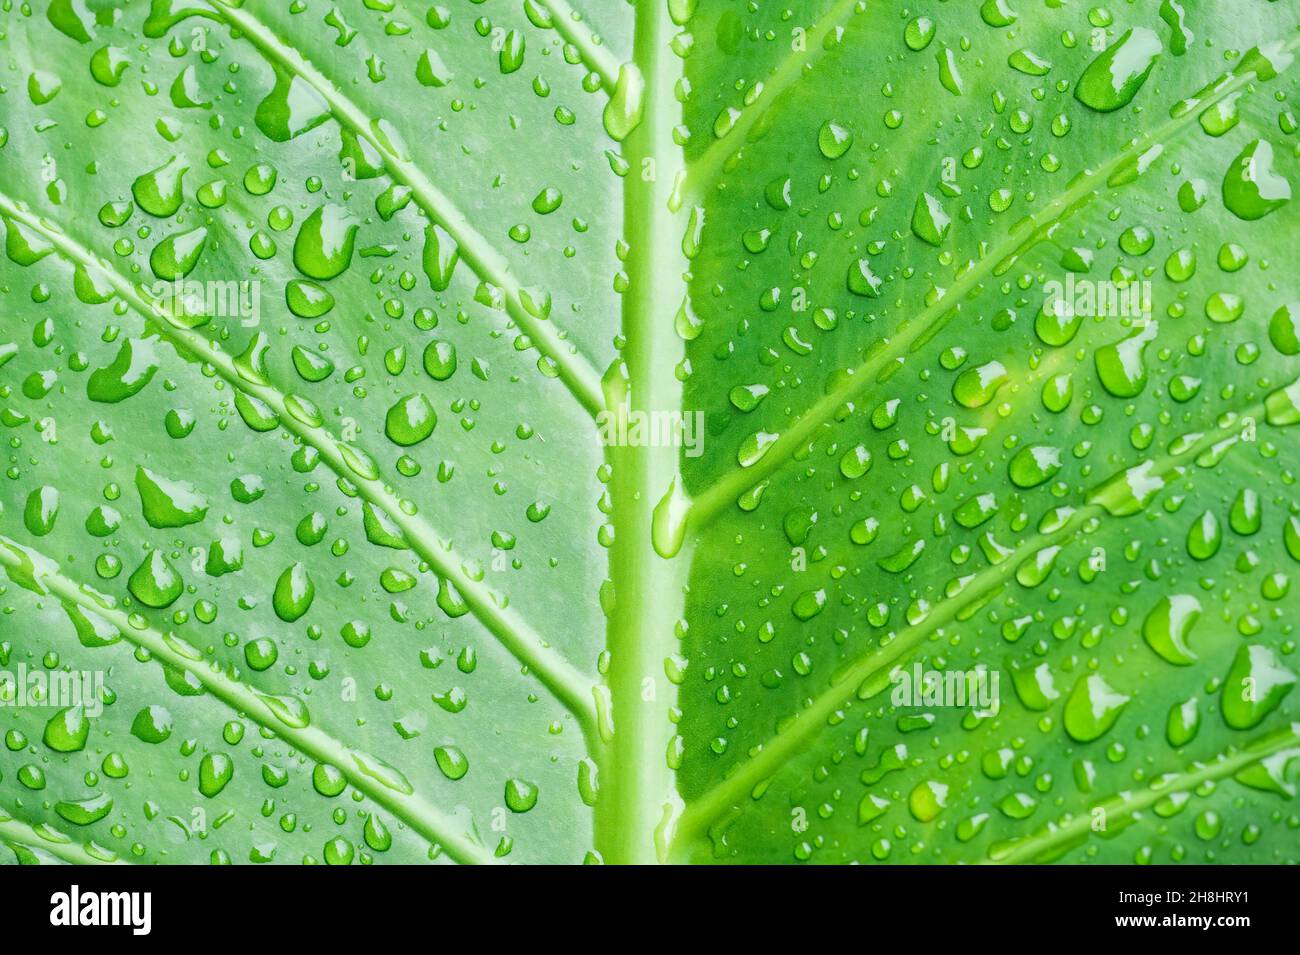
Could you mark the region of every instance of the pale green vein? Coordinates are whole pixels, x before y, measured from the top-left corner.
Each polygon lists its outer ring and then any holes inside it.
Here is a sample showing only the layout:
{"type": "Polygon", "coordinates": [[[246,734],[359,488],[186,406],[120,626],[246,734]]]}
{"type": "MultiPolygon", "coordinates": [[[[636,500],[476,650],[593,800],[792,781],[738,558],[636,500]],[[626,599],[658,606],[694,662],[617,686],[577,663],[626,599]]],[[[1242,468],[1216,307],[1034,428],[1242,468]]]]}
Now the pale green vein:
{"type": "MultiPolygon", "coordinates": [[[[605,674],[612,701],[613,736],[601,754],[601,792],[595,807],[594,833],[598,850],[609,864],[645,864],[657,861],[656,834],[667,807],[679,805],[675,774],[665,755],[673,748],[678,691],[665,674],[666,661],[680,648],[678,629],[685,612],[689,555],[663,560],[654,549],[654,506],[667,488],[680,483],[680,452],[669,442],[632,442],[606,450],[612,470],[613,525],[618,528],[608,559],[616,610],[610,615],[606,638],[609,659],[605,674]]],[[[670,45],[676,29],[663,2],[641,3],[636,8],[634,68],[646,79],[642,119],[624,142],[624,156],[635,167],[652,160],[658,171],[655,177],[628,176],[623,180],[627,286],[622,303],[623,360],[627,377],[610,376],[611,407],[670,414],[681,408],[682,384],[674,371],[684,359],[685,344],[672,328],[677,302],[670,292],[690,266],[681,241],[687,226],[686,216],[670,207],[670,192],[685,162],[673,131],[681,123],[682,105],[675,95],[684,66],[670,45]]]]}
{"type": "Polygon", "coordinates": [[[114,602],[69,579],[47,558],[0,534],[0,562],[15,581],[39,593],[43,591],[66,603],[88,610],[114,625],[129,642],[150,652],[151,658],[192,674],[214,697],[275,733],[312,759],[337,767],[356,788],[433,843],[442,846],[452,858],[461,863],[491,863],[493,856],[463,832],[455,821],[428,803],[409,786],[384,785],[375,777],[374,758],[349,747],[317,727],[295,725],[280,718],[266,696],[210,665],[204,665],[202,652],[173,634],[164,634],[117,608],[114,602]]]}
{"type": "Polygon", "coordinates": [[[274,63],[304,80],[323,97],[335,117],[359,136],[364,138],[383,156],[388,174],[409,188],[423,212],[448,232],[459,246],[460,256],[480,278],[501,290],[510,316],[542,353],[577,400],[594,417],[604,406],[597,372],[575,347],[566,343],[555,323],[533,314],[524,303],[523,288],[510,272],[509,263],[458,207],[402,149],[379,130],[377,124],[295,48],[283,40],[247,10],[215,4],[218,15],[243,34],[274,63]]]}
{"type": "Polygon", "coordinates": [[[764,83],[758,98],[738,112],[724,135],[715,139],[699,158],[690,165],[686,192],[694,198],[702,197],[716,183],[729,159],[744,147],[755,127],[780,101],[781,96],[811,68],[813,60],[821,53],[832,32],[839,29],[862,0],[838,0],[804,35],[800,47],[791,50],[764,83]]]}
{"type": "Polygon", "coordinates": [[[232,358],[196,330],[177,327],[165,312],[111,266],[52,223],[29,212],[7,196],[0,193],[0,212],[41,234],[66,256],[89,272],[101,274],[123,301],[157,326],[161,334],[175,346],[212,367],[229,385],[273,408],[282,427],[319,451],[331,469],[358,489],[359,493],[400,527],[409,545],[442,577],[452,582],[482,624],[588,728],[594,725],[593,683],[555,650],[501,597],[465,570],[462,561],[418,512],[413,504],[400,498],[378,478],[366,478],[347,462],[361,452],[336,438],[327,428],[307,423],[287,409],[287,396],[272,385],[249,381],[239,373],[232,358]]]}
{"type": "MultiPolygon", "coordinates": [[[[702,833],[716,819],[755,795],[761,786],[801,751],[808,740],[825,729],[834,713],[849,700],[866,681],[902,659],[943,626],[957,620],[963,610],[993,597],[1015,574],[1020,565],[1048,546],[1064,546],[1092,522],[1109,516],[1101,504],[1090,503],[1076,510],[1055,530],[1038,534],[1019,545],[1009,557],[970,576],[959,591],[936,605],[925,618],[838,669],[828,687],[803,710],[778,728],[777,734],[733,770],[718,785],[690,802],[679,820],[674,842],[680,848],[702,833]]],[[[1191,440],[1183,450],[1143,461],[1134,467],[1150,466],[1143,476],[1152,480],[1160,479],[1203,453],[1240,437],[1236,419],[1229,425],[1191,440]]],[[[1262,404],[1245,412],[1253,418],[1264,414],[1262,404]]],[[[1114,477],[1132,473],[1132,467],[1114,477]]]]}
{"type": "Polygon", "coordinates": [[[600,78],[602,88],[608,93],[612,93],[615,87],[620,64],[586,24],[582,16],[571,7],[567,0],[537,0],[538,5],[546,9],[551,19],[551,25],[565,41],[577,49],[584,64],[600,78]]]}
{"type": "MultiPolygon", "coordinates": [[[[1121,793],[1111,800],[1098,804],[1105,809],[1108,822],[1116,818],[1132,817],[1173,793],[1194,791],[1204,783],[1229,777],[1261,760],[1296,746],[1300,739],[1300,723],[1293,723],[1285,730],[1270,734],[1232,755],[1220,754],[1198,768],[1161,780],[1155,785],[1138,793],[1121,793]]],[[[1015,864],[1035,861],[1096,834],[1092,827],[1092,815],[1085,812],[1063,823],[1052,825],[1039,833],[1001,847],[988,862],[1001,864],[1015,864]]]]}
{"type": "Polygon", "coordinates": [[[43,851],[67,863],[83,865],[130,864],[109,850],[99,846],[99,855],[68,836],[44,823],[38,829],[8,815],[4,810],[0,809],[0,840],[12,846],[20,846],[43,851]]]}
{"type": "Polygon", "coordinates": [[[750,488],[786,465],[822,426],[830,422],[842,408],[860,397],[872,386],[897,371],[907,354],[927,343],[936,327],[951,321],[966,296],[978,291],[985,279],[1008,270],[1020,256],[1050,234],[1053,226],[1092,199],[1111,176],[1196,123],[1196,118],[1205,109],[1239,91],[1256,78],[1250,71],[1237,75],[1209,95],[1196,107],[1169,121],[1139,143],[1076,177],[1069,186],[1032,215],[1016,224],[1005,239],[978,262],[968,266],[940,298],[900,325],[896,333],[871,350],[863,362],[788,425],[760,458],[749,467],[736,466],[693,498],[685,519],[696,530],[750,488]]]}

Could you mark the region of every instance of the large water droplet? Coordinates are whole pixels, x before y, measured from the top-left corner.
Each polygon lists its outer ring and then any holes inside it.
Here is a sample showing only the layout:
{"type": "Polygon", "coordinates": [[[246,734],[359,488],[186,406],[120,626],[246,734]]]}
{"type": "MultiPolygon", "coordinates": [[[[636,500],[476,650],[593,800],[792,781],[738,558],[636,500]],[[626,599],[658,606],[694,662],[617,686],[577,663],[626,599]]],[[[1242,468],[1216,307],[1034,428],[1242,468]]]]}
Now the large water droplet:
{"type": "Polygon", "coordinates": [[[179,598],[184,588],[183,581],[162,553],[156,549],[151,551],[131,575],[128,581],[128,587],[131,593],[139,602],[147,607],[158,609],[167,608],[179,598]]]}
{"type": "Polygon", "coordinates": [[[1066,731],[1071,738],[1082,743],[1093,741],[1101,737],[1112,727],[1131,698],[1114,690],[1101,674],[1094,673],[1080,678],[1066,703],[1063,719],[1066,731]]]}
{"type": "Polygon", "coordinates": [[[1225,206],[1237,217],[1249,221],[1259,219],[1283,205],[1291,199],[1291,188],[1288,180],[1274,169],[1274,154],[1270,142],[1258,138],[1246,146],[1229,167],[1222,183],[1222,193],[1225,206]]]}
{"type": "Polygon", "coordinates": [[[293,261],[298,270],[312,278],[323,280],[335,277],[347,269],[351,262],[359,222],[346,208],[333,204],[327,204],[317,208],[303,223],[296,237],[293,249],[293,261]]]}
{"type": "Polygon", "coordinates": [[[276,584],[273,596],[273,608],[278,617],[286,622],[292,622],[302,617],[310,607],[315,597],[315,586],[304,565],[298,562],[282,572],[276,584]]]}
{"type": "Polygon", "coordinates": [[[150,526],[157,528],[170,528],[186,526],[204,520],[209,504],[188,482],[170,480],[144,467],[138,467],[135,478],[136,486],[141,499],[143,515],[150,526]]]}
{"type": "Polygon", "coordinates": [[[165,218],[174,215],[183,203],[183,177],[190,167],[179,157],[172,157],[161,166],[138,177],[133,183],[131,189],[136,202],[144,211],[156,217],[165,218]]]}
{"type": "Polygon", "coordinates": [[[1248,645],[1239,648],[1222,688],[1221,707],[1225,722],[1234,729],[1249,729],[1259,724],[1270,713],[1278,707],[1297,682],[1296,674],[1287,668],[1271,648],[1261,645],[1248,645]]]}
{"type": "Polygon", "coordinates": [[[1166,661],[1178,665],[1189,665],[1197,661],[1197,656],[1188,646],[1186,640],[1201,614],[1201,605],[1195,596],[1185,594],[1163,595],[1146,618],[1143,627],[1143,636],[1150,647],[1166,661]]]}
{"type": "Polygon", "coordinates": [[[1126,32],[1118,41],[1096,57],[1082,75],[1075,88],[1075,96],[1081,103],[1099,112],[1110,112],[1125,106],[1132,100],[1146,80],[1162,50],[1162,45],[1157,35],[1147,28],[1137,27],[1126,32]]]}

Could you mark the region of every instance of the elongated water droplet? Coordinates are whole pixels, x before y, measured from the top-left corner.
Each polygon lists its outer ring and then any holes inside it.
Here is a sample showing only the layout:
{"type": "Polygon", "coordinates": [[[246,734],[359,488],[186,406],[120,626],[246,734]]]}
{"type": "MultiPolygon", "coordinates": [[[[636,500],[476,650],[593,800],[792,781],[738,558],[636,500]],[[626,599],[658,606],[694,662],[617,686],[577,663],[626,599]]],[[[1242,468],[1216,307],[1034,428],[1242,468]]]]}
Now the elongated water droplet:
{"type": "Polygon", "coordinates": [[[1271,648],[1257,644],[1240,647],[1224,681],[1221,696],[1221,708],[1225,722],[1234,729],[1250,729],[1262,722],[1267,715],[1277,708],[1293,688],[1297,680],[1296,674],[1288,668],[1271,648]]]}
{"type": "Polygon", "coordinates": [[[260,102],[255,112],[254,121],[259,130],[270,139],[276,142],[285,142],[325,122],[330,117],[329,104],[314,87],[299,77],[277,68],[275,84],[270,94],[260,102]]]}
{"type": "Polygon", "coordinates": [[[1159,38],[1153,31],[1143,27],[1136,27],[1126,32],[1119,40],[1096,57],[1084,72],[1075,87],[1075,96],[1081,103],[1098,112],[1110,112],[1121,108],[1131,102],[1149,75],[1162,48],[1159,38]]]}
{"type": "Polygon", "coordinates": [[[48,535],[54,528],[59,511],[59,491],[52,486],[44,485],[32,490],[27,498],[23,515],[24,526],[32,534],[37,537],[48,535]]]}
{"type": "Polygon", "coordinates": [[[1166,726],[1166,738],[1173,747],[1181,747],[1190,742],[1196,735],[1200,727],[1201,718],[1199,701],[1195,696],[1181,703],[1173,705],[1170,709],[1166,726]]]}
{"type": "Polygon", "coordinates": [[[951,219],[938,199],[927,192],[923,192],[917,199],[914,209],[911,224],[912,231],[919,238],[931,245],[937,247],[941,245],[950,231],[951,219]]]}
{"type": "Polygon", "coordinates": [[[1206,560],[1218,553],[1222,540],[1222,534],[1217,516],[1211,511],[1206,510],[1191,526],[1187,538],[1187,551],[1195,560],[1206,560]]]}
{"type": "Polygon", "coordinates": [[[199,778],[199,791],[205,798],[213,798],[219,794],[233,778],[234,770],[233,764],[229,756],[223,753],[209,753],[204,756],[200,763],[199,778]]]}
{"type": "Polygon", "coordinates": [[[622,142],[640,123],[644,107],[644,91],[645,81],[639,69],[634,64],[626,63],[620,66],[614,92],[606,104],[603,114],[603,124],[606,131],[615,141],[622,142]]]}
{"type": "Polygon", "coordinates": [[[686,529],[686,517],[689,511],[691,500],[681,488],[679,478],[674,477],[666,493],[655,506],[652,517],[652,545],[659,556],[665,559],[671,559],[677,555],[684,541],[686,529]]]}
{"type": "Polygon", "coordinates": [[[459,259],[459,247],[454,238],[437,224],[430,224],[426,229],[422,260],[423,269],[434,291],[445,291],[449,286],[459,259]]]}
{"type": "Polygon", "coordinates": [[[293,247],[293,264],[304,274],[312,278],[323,280],[333,278],[345,271],[351,263],[356,233],[360,222],[345,208],[331,203],[319,207],[309,215],[300,228],[293,247]]]}
{"type": "Polygon", "coordinates": [[[310,607],[315,597],[315,586],[306,568],[301,562],[297,562],[282,572],[276,584],[273,596],[273,608],[277,616],[286,622],[292,622],[302,617],[310,607]]]}
{"type": "Polygon", "coordinates": [[[1274,152],[1268,140],[1257,139],[1246,146],[1229,167],[1222,183],[1222,193],[1225,206],[1240,219],[1251,221],[1259,219],[1285,204],[1291,197],[1290,182],[1274,168],[1274,152]]]}
{"type": "Polygon", "coordinates": [[[982,407],[991,401],[999,388],[1009,381],[1009,375],[1001,362],[994,360],[977,367],[968,369],[958,376],[953,385],[952,392],[954,398],[965,407],[973,409],[982,407]]]}

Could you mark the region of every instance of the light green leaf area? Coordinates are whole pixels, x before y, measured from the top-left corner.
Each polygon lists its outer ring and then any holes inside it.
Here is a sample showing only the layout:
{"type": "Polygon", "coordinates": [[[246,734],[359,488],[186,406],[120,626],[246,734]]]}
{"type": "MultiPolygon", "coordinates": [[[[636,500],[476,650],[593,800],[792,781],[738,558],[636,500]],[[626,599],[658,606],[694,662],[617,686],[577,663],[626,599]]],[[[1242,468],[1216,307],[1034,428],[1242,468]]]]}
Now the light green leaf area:
{"type": "Polygon", "coordinates": [[[1289,255],[1296,228],[1295,16],[1285,3],[1136,2],[1103,7],[1012,0],[908,6],[847,0],[796,5],[682,0],[398,3],[42,2],[0,11],[0,220],[0,418],[7,441],[0,506],[0,837],[11,862],[1297,862],[1300,743],[1292,579],[1300,554],[1294,429],[1300,418],[1300,300],[1289,255]]]}

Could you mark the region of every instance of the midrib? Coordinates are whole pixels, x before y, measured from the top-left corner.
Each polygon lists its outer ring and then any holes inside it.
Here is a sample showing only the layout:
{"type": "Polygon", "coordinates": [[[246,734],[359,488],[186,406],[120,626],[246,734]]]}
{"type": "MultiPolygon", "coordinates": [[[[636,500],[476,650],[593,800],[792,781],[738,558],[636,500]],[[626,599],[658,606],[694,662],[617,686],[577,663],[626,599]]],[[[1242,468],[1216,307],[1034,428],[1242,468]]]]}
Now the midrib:
{"type": "MultiPolygon", "coordinates": [[[[666,815],[673,816],[680,802],[667,754],[673,737],[676,689],[665,673],[665,659],[677,650],[676,626],[684,614],[684,590],[690,557],[683,549],[669,560],[657,555],[652,542],[653,510],[675,481],[680,481],[678,447],[609,447],[615,539],[609,556],[616,607],[609,612],[607,680],[613,729],[600,754],[600,786],[594,822],[596,848],[606,863],[650,863],[662,860],[655,837],[666,815]]],[[[633,61],[645,81],[642,119],[622,145],[630,170],[624,182],[624,233],[629,249],[624,268],[629,281],[621,309],[626,377],[607,375],[606,402],[615,409],[626,401],[633,411],[681,412],[682,386],[674,374],[686,351],[672,320],[686,290],[685,277],[689,263],[681,247],[687,216],[669,207],[675,181],[684,168],[682,151],[671,135],[682,116],[675,89],[683,64],[667,45],[677,30],[669,19],[666,2],[637,4],[633,61]]]]}

